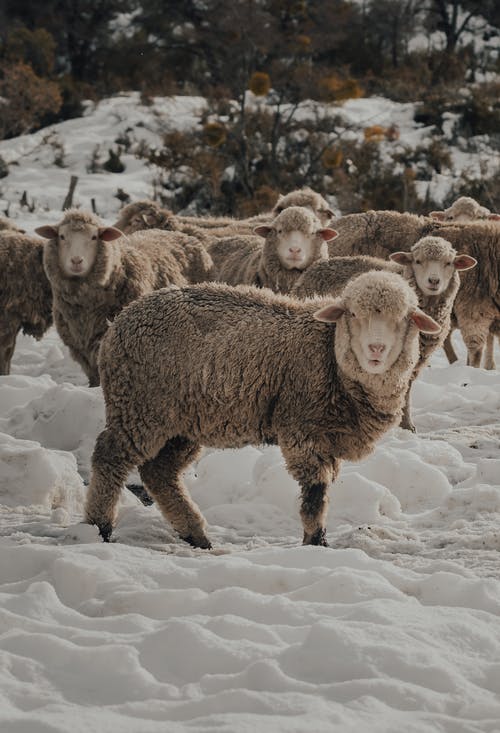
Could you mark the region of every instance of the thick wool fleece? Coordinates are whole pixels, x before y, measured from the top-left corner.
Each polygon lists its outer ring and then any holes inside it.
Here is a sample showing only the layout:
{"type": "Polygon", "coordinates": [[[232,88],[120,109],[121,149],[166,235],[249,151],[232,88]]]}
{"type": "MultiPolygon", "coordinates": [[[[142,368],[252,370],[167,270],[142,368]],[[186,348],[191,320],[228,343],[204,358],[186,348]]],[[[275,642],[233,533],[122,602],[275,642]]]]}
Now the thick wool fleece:
{"type": "Polygon", "coordinates": [[[305,270],[315,262],[328,257],[327,243],[316,232],[321,226],[314,214],[306,208],[296,206],[287,208],[273,220],[271,230],[263,242],[261,237],[236,237],[210,245],[208,249],[216,264],[215,279],[232,285],[245,284],[269,288],[275,292],[288,293],[305,270]],[[309,238],[312,243],[311,256],[302,269],[288,269],[283,266],[277,253],[278,229],[285,235],[290,232],[299,231],[309,238]],[[240,248],[237,242],[241,242],[240,248]]]}
{"type": "Polygon", "coordinates": [[[462,196],[458,198],[449,208],[444,210],[445,218],[452,221],[456,216],[467,216],[471,221],[481,219],[487,218],[491,213],[489,209],[480,205],[474,198],[462,196]]]}
{"type": "Polygon", "coordinates": [[[442,223],[429,218],[389,211],[370,211],[365,213],[348,215],[335,220],[335,228],[340,234],[328,247],[332,257],[364,254],[387,258],[391,252],[400,250],[409,251],[418,240],[429,235],[442,237],[451,243],[457,252],[468,254],[478,261],[477,266],[460,274],[461,285],[454,304],[454,315],[468,350],[468,364],[479,366],[491,324],[500,317],[500,228],[497,223],[486,221],[463,224],[442,223]]]}
{"type": "Polygon", "coordinates": [[[52,323],[52,296],[51,289],[43,268],[43,240],[11,230],[4,230],[0,235],[0,271],[1,275],[0,302],[0,374],[8,374],[18,332],[22,329],[24,333],[40,339],[52,323]]]}
{"type": "Polygon", "coordinates": [[[276,216],[289,207],[294,206],[305,207],[312,211],[323,225],[324,227],[330,222],[334,215],[327,201],[318,193],[307,186],[302,189],[293,191],[283,196],[280,196],[272,211],[272,215],[276,216]]]}
{"type": "MultiPolygon", "coordinates": [[[[181,222],[173,212],[159,206],[154,201],[142,200],[127,205],[121,210],[119,219],[114,226],[126,234],[131,234],[141,230],[158,229],[169,231],[181,232],[195,238],[206,246],[214,238],[200,227],[181,222]]],[[[191,280],[191,282],[203,282],[206,277],[191,280]]]]}
{"type": "MultiPolygon", "coordinates": [[[[99,382],[97,358],[100,341],[110,322],[124,306],[147,292],[173,284],[180,286],[188,284],[190,276],[199,271],[201,263],[205,262],[207,277],[212,267],[211,259],[202,244],[184,234],[157,230],[148,230],[107,242],[98,239],[96,259],[90,273],[84,277],[70,277],[63,272],[59,263],[57,239],[50,240],[45,244],[44,257],[44,267],[53,290],[54,302],[54,321],[63,342],[68,346],[73,357],[82,367],[89,379],[90,386],[97,386],[99,382]]],[[[65,224],[71,222],[75,229],[82,228],[89,222],[101,224],[92,214],[71,210],[64,217],[65,224]]]]}
{"type": "MultiPolygon", "coordinates": [[[[362,370],[352,349],[348,318],[342,315],[336,326],[314,320],[313,313],[331,301],[321,299],[303,302],[250,287],[233,288],[223,284],[208,284],[180,289],[162,289],[131,304],[116,319],[101,343],[100,372],[106,407],[106,428],[98,438],[93,458],[93,472],[86,509],[87,520],[98,525],[104,537],[109,535],[121,486],[130,468],[137,465],[148,489],[167,518],[183,538],[202,548],[209,546],[203,518],[183,487],[178,474],[196,457],[199,447],[236,448],[251,444],[279,444],[291,474],[301,484],[304,542],[323,545],[328,483],[337,475],[340,459],[357,460],[370,453],[377,439],[400,418],[406,388],[418,356],[417,328],[408,320],[402,352],[393,366],[384,374],[372,375],[362,370]]],[[[370,273],[347,286],[344,297],[346,308],[355,307],[366,313],[386,311],[396,318],[407,318],[417,305],[416,296],[402,278],[390,273],[370,273]]]]}
{"type": "Polygon", "coordinates": [[[24,230],[18,227],[11,219],[1,216],[0,217],[0,232],[5,233],[3,232],[8,232],[12,231],[15,232],[24,233],[24,230]]]}
{"type": "Polygon", "coordinates": [[[329,296],[336,297],[341,293],[348,281],[361,274],[371,270],[393,272],[401,275],[405,270],[401,265],[381,258],[360,255],[348,257],[331,257],[326,260],[319,260],[306,269],[296,282],[290,293],[293,297],[304,298],[318,296],[329,296]]]}

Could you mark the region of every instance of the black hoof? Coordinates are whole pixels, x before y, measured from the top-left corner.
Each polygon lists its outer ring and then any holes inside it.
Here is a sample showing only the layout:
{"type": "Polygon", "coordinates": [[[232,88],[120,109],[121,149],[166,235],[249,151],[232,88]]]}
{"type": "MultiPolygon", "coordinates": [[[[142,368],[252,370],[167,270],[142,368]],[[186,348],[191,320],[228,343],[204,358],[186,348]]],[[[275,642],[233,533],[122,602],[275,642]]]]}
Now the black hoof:
{"type": "Polygon", "coordinates": [[[314,534],[308,535],[304,534],[303,545],[311,545],[318,546],[329,547],[326,537],[326,530],[323,528],[317,530],[314,534]]]}
{"type": "Polygon", "coordinates": [[[181,538],[193,547],[203,549],[212,549],[212,545],[208,538],[196,539],[191,535],[181,538]]]}
{"type": "Polygon", "coordinates": [[[102,538],[103,542],[109,542],[111,537],[112,532],[112,528],[113,529],[111,524],[108,523],[103,525],[98,525],[100,535],[102,538]]]}

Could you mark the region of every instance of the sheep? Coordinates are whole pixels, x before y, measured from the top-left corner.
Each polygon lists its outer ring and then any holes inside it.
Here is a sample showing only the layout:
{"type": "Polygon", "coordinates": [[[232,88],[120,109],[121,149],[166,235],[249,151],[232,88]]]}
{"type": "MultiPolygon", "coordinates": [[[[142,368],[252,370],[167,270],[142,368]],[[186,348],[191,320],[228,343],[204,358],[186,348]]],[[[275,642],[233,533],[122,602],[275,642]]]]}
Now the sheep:
{"type": "Polygon", "coordinates": [[[52,288],[54,300],[53,308],[55,324],[60,336],[89,379],[89,386],[97,386],[99,382],[97,359],[100,341],[110,322],[123,307],[143,294],[171,284],[185,285],[200,271],[200,264],[204,266],[204,279],[212,269],[212,262],[204,247],[196,240],[181,233],[156,230],[135,233],[125,238],[117,228],[104,226],[95,215],[70,208],[58,225],[37,227],[37,233],[49,240],[44,246],[44,267],[52,288]]]}
{"type": "Polygon", "coordinates": [[[495,222],[484,221],[465,224],[450,224],[438,222],[430,218],[390,211],[369,211],[364,213],[346,215],[335,220],[335,227],[339,234],[338,240],[330,246],[330,256],[344,256],[364,254],[385,258],[395,250],[409,251],[415,242],[427,235],[440,236],[449,241],[457,251],[470,255],[478,261],[478,266],[461,277],[461,285],[454,304],[454,315],[467,348],[469,365],[479,367],[491,324],[500,317],[500,273],[498,264],[500,255],[500,229],[495,222]]]}
{"type": "Polygon", "coordinates": [[[229,230],[226,234],[250,234],[256,225],[268,224],[279,214],[287,208],[293,206],[299,206],[309,209],[325,227],[336,216],[327,201],[318,193],[307,187],[290,192],[284,196],[280,194],[276,203],[271,211],[241,220],[225,217],[200,217],[178,216],[179,221],[209,229],[219,236],[223,236],[223,230],[229,230]]]}
{"type": "Polygon", "coordinates": [[[11,360],[14,352],[17,335],[22,328],[23,333],[33,336],[39,340],[52,324],[52,295],[50,285],[43,269],[43,240],[7,228],[0,233],[0,268],[2,284],[0,291],[0,375],[9,374],[11,360]]]}
{"type": "MultiPolygon", "coordinates": [[[[491,213],[489,209],[480,205],[476,200],[470,197],[460,197],[447,209],[443,211],[434,211],[430,212],[429,216],[440,221],[450,222],[469,223],[480,220],[500,220],[500,215],[495,213],[491,213]]],[[[495,333],[499,330],[493,325],[491,325],[487,336],[484,360],[484,365],[486,369],[495,369],[494,352],[494,341],[495,333]]],[[[450,363],[454,363],[458,359],[451,340],[451,333],[457,326],[456,319],[452,318],[452,327],[444,343],[445,352],[450,363]]]]}
{"type": "Polygon", "coordinates": [[[290,192],[284,196],[280,195],[271,213],[276,216],[290,206],[299,206],[309,208],[316,216],[325,227],[330,223],[331,219],[335,218],[335,214],[326,201],[320,194],[305,186],[304,188],[290,192]]]}
{"type": "Polygon", "coordinates": [[[489,209],[480,205],[474,198],[463,196],[457,199],[449,208],[442,211],[434,211],[430,212],[429,216],[439,221],[461,223],[467,223],[479,220],[500,220],[500,215],[495,213],[491,213],[489,209]]]}
{"type": "Polygon", "coordinates": [[[156,291],[128,306],[116,319],[102,340],[99,365],[106,410],[106,425],[96,441],[85,511],[86,522],[97,525],[104,540],[109,540],[120,490],[130,469],[136,465],[146,488],[181,538],[196,547],[210,548],[203,517],[182,484],[179,474],[198,456],[201,445],[217,448],[238,448],[246,445],[279,444],[291,476],[300,484],[302,496],[301,515],[304,531],[303,544],[327,545],[325,530],[328,484],[337,476],[341,459],[358,460],[370,453],[377,439],[400,419],[406,388],[418,358],[418,330],[435,334],[440,327],[418,307],[417,296],[398,274],[369,272],[350,282],[339,299],[299,300],[249,286],[238,288],[216,283],[156,291]]]}
{"type": "Polygon", "coordinates": [[[4,234],[3,233],[7,231],[10,232],[12,231],[24,234],[26,231],[15,224],[11,219],[1,216],[0,217],[0,233],[4,234]]]}
{"type": "Polygon", "coordinates": [[[231,238],[220,239],[207,247],[214,263],[215,279],[232,285],[245,284],[268,287],[276,292],[287,293],[306,268],[319,259],[326,259],[328,255],[327,242],[336,236],[335,230],[323,227],[311,211],[302,207],[293,206],[285,209],[270,224],[257,226],[254,231],[259,237],[241,235],[231,238]]]}
{"type": "Polygon", "coordinates": [[[472,268],[476,265],[476,260],[469,256],[457,254],[449,242],[440,237],[428,236],[419,240],[409,252],[398,252],[390,254],[390,261],[367,256],[339,257],[316,263],[307,270],[296,283],[291,294],[297,297],[307,297],[313,295],[338,295],[349,280],[357,275],[374,269],[401,273],[417,293],[420,308],[424,309],[442,328],[439,334],[421,334],[419,344],[420,356],[408,387],[401,423],[402,428],[415,431],[410,412],[410,395],[412,383],[428,362],[431,355],[437,348],[441,347],[449,331],[452,308],[460,283],[458,272],[472,268]]]}

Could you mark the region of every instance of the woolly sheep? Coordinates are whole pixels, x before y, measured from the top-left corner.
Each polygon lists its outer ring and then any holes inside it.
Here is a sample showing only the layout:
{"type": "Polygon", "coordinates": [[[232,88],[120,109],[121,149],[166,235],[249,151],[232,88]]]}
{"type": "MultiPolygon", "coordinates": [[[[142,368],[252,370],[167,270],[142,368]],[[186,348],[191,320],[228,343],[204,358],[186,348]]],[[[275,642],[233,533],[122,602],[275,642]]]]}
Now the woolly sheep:
{"type": "Polygon", "coordinates": [[[86,501],[86,521],[97,525],[103,538],[109,539],[121,487],[132,467],[137,466],[145,486],[166,518],[184,540],[197,547],[210,548],[203,517],[181,482],[180,473],[196,458],[202,445],[218,448],[238,448],[246,445],[279,444],[291,475],[299,482],[302,494],[301,514],[304,530],[304,544],[326,545],[325,528],[328,484],[338,475],[340,459],[357,460],[370,453],[377,439],[399,420],[408,383],[418,358],[418,329],[434,333],[440,327],[418,308],[416,295],[400,275],[382,272],[364,274],[349,283],[340,299],[302,301],[250,287],[235,288],[222,284],[204,284],[181,289],[169,288],[147,295],[123,310],[102,340],[99,365],[106,410],[106,426],[97,439],[92,460],[92,474],[86,501]]]}
{"type": "Polygon", "coordinates": [[[193,274],[199,272],[201,263],[205,263],[205,274],[211,271],[212,262],[204,247],[196,240],[181,233],[156,230],[135,233],[125,238],[117,228],[104,226],[93,214],[74,209],[67,211],[59,225],[38,227],[37,233],[50,240],[44,247],[44,267],[52,287],[54,300],[54,321],[63,342],[68,346],[73,357],[82,367],[89,380],[89,386],[97,386],[99,382],[97,359],[100,341],[110,322],[123,307],[140,296],[153,290],[173,284],[180,286],[186,285],[193,274]]]}
{"type": "MultiPolygon", "coordinates": [[[[434,211],[430,213],[431,217],[441,221],[450,222],[469,223],[480,220],[500,220],[500,214],[491,213],[489,209],[480,205],[476,200],[470,197],[460,197],[447,209],[443,211],[434,211]]],[[[486,369],[495,369],[494,350],[494,342],[495,334],[498,330],[491,324],[486,341],[486,347],[484,357],[484,365],[486,369]]],[[[457,326],[456,319],[453,317],[451,330],[444,343],[444,349],[450,363],[455,362],[458,358],[452,344],[451,337],[451,333],[457,326]]]]}
{"type": "Polygon", "coordinates": [[[40,339],[52,324],[52,292],[43,267],[43,240],[8,229],[0,232],[0,267],[2,287],[0,289],[0,375],[9,374],[11,360],[14,352],[17,335],[21,329],[24,333],[40,339]]]}
{"type": "Polygon", "coordinates": [[[477,267],[461,276],[461,285],[454,304],[454,314],[468,351],[468,364],[479,367],[491,324],[500,317],[500,273],[498,265],[500,254],[500,227],[494,222],[485,221],[466,224],[449,224],[438,222],[430,218],[390,211],[369,211],[364,213],[346,215],[335,220],[335,227],[340,235],[330,248],[330,256],[344,256],[364,254],[387,258],[390,253],[396,250],[409,251],[416,241],[427,235],[440,236],[449,241],[457,251],[470,255],[479,262],[477,267]]]}
{"type": "Polygon", "coordinates": [[[188,217],[178,216],[179,221],[209,229],[218,236],[224,236],[224,228],[228,235],[235,234],[251,234],[255,226],[262,224],[268,224],[279,214],[287,208],[293,206],[299,206],[309,209],[325,227],[335,215],[328,203],[320,194],[308,187],[304,188],[292,191],[285,195],[280,195],[272,211],[242,220],[235,219],[228,217],[188,217]]]}
{"type": "Polygon", "coordinates": [[[310,209],[316,216],[322,225],[325,226],[329,224],[331,220],[335,215],[325,199],[318,193],[307,187],[291,192],[283,196],[281,194],[271,213],[276,216],[289,207],[294,206],[304,207],[310,209]]]}
{"type": "Polygon", "coordinates": [[[463,196],[457,199],[449,208],[442,211],[432,211],[429,215],[430,217],[443,222],[467,223],[479,220],[500,220],[500,215],[495,213],[491,213],[489,209],[480,205],[474,198],[463,196]]]}
{"type": "Polygon", "coordinates": [[[276,292],[287,293],[306,268],[319,259],[326,259],[328,255],[327,242],[335,237],[336,233],[333,229],[322,227],[315,215],[309,209],[293,206],[287,208],[278,215],[271,224],[256,226],[255,231],[264,241],[254,237],[241,235],[236,237],[219,240],[207,247],[214,263],[215,279],[232,285],[251,284],[260,287],[268,287],[276,292]]]}
{"type": "Polygon", "coordinates": [[[314,295],[338,295],[352,277],[371,270],[379,270],[397,272],[404,276],[417,294],[419,306],[441,326],[440,334],[420,334],[419,351],[419,360],[416,366],[408,387],[401,423],[401,427],[414,431],[415,427],[411,419],[410,404],[411,385],[428,361],[432,353],[442,345],[449,330],[452,308],[460,283],[458,271],[469,269],[475,266],[476,261],[468,255],[459,255],[447,241],[440,237],[428,236],[418,241],[409,252],[397,252],[390,255],[391,262],[367,256],[339,257],[316,263],[304,273],[292,290],[292,295],[303,298],[314,295]]]}
{"type": "Polygon", "coordinates": [[[0,233],[11,232],[11,231],[21,233],[26,233],[24,229],[18,227],[11,219],[4,217],[0,216],[0,233]]]}
{"type": "Polygon", "coordinates": [[[177,216],[171,211],[161,207],[155,202],[148,200],[141,200],[127,205],[120,211],[119,219],[113,226],[126,234],[131,234],[141,230],[157,229],[181,232],[195,237],[205,244],[212,240],[212,236],[201,228],[190,224],[180,222],[177,216]]]}

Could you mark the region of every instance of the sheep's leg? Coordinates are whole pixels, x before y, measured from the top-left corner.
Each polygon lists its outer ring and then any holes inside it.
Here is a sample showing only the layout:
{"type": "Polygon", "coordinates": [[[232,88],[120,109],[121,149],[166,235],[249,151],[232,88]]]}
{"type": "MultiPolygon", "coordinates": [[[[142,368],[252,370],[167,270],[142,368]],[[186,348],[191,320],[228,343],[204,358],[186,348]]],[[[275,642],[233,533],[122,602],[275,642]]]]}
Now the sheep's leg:
{"type": "Polygon", "coordinates": [[[315,545],[328,546],[325,529],[328,507],[328,487],[338,473],[340,462],[332,458],[327,461],[322,459],[317,453],[312,454],[300,449],[297,443],[293,445],[285,445],[280,441],[280,446],[286,462],[288,470],[295,480],[299,482],[301,489],[301,505],[300,514],[304,530],[303,539],[303,545],[315,545]]]}
{"type": "Polygon", "coordinates": [[[85,511],[86,521],[92,524],[96,524],[104,541],[108,541],[111,535],[116,508],[121,490],[130,470],[136,465],[136,461],[110,429],[106,429],[98,435],[92,458],[92,474],[87,494],[85,511]]]}
{"type": "Polygon", "coordinates": [[[139,472],[148,491],[155,500],[162,513],[183,540],[196,547],[207,549],[211,548],[211,544],[205,533],[206,523],[197,506],[190,497],[180,478],[180,472],[190,464],[196,457],[200,448],[198,444],[182,437],[177,437],[168,441],[156,456],[139,467],[139,472]]]}
{"type": "Polygon", "coordinates": [[[488,370],[494,370],[496,367],[494,356],[494,349],[495,335],[490,330],[487,337],[485,354],[484,363],[484,368],[488,370]]]}
{"type": "Polygon", "coordinates": [[[403,407],[401,420],[400,423],[400,427],[404,429],[416,432],[416,428],[412,420],[411,413],[411,398],[410,400],[412,380],[411,381],[406,392],[405,398],[405,402],[403,407]]]}
{"type": "Polygon", "coordinates": [[[0,323],[0,375],[6,375],[10,373],[11,360],[15,349],[16,338],[20,328],[20,324],[8,323],[0,323]]]}
{"type": "Polygon", "coordinates": [[[453,346],[451,337],[452,331],[450,330],[443,344],[443,348],[449,363],[451,364],[457,361],[458,357],[455,351],[453,346]]]}

